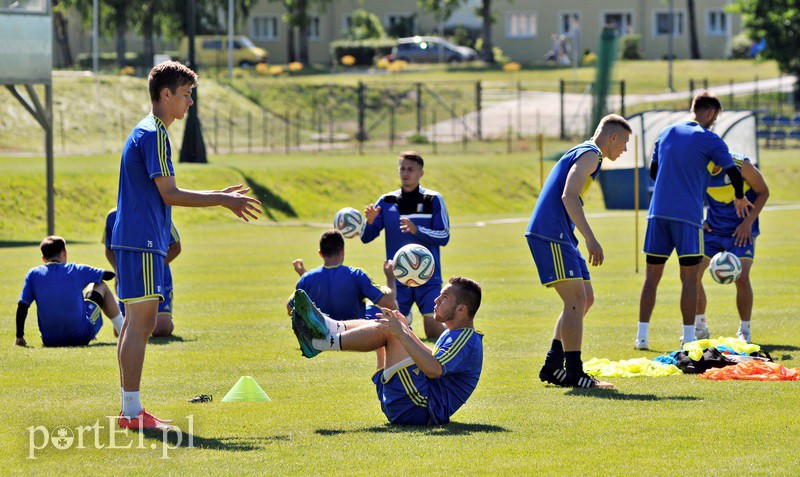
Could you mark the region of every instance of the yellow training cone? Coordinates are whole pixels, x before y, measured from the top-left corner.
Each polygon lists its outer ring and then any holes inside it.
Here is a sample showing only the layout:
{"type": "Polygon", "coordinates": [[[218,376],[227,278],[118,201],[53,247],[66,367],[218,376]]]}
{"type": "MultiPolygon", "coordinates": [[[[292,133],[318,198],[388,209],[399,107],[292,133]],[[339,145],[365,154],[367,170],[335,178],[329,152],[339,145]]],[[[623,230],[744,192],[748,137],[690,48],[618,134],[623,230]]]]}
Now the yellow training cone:
{"type": "Polygon", "coordinates": [[[255,380],[249,376],[242,376],[225,396],[222,400],[222,402],[269,402],[271,400],[255,380]]]}

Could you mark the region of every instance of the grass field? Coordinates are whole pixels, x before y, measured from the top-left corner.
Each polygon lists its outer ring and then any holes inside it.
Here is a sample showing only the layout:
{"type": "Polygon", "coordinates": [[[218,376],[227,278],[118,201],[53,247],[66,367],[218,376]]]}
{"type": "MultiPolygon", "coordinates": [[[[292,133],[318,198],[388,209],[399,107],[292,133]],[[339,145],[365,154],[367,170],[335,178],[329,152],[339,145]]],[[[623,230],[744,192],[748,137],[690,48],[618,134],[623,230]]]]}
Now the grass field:
{"type": "MultiPolygon", "coordinates": [[[[13,347],[14,311],[26,270],[41,262],[37,245],[44,233],[43,165],[37,160],[0,157],[0,200],[7,206],[0,218],[0,298],[8,310],[0,328],[0,387],[4,397],[0,412],[0,468],[3,474],[260,475],[374,475],[381,472],[403,475],[477,474],[548,475],[799,475],[800,383],[712,382],[688,375],[659,378],[613,379],[617,391],[587,392],[544,386],[535,375],[547,349],[560,303],[555,293],[540,286],[522,234],[539,184],[537,164],[530,154],[428,156],[424,184],[444,193],[453,225],[451,242],[443,251],[443,275],[464,274],[482,282],[485,297],[475,325],[486,334],[483,375],[475,393],[447,426],[423,430],[386,425],[369,378],[374,370],[374,356],[354,353],[324,354],[310,361],[301,357],[283,303],[297,280],[290,261],[301,256],[313,266],[322,227],[342,205],[361,207],[398,185],[391,156],[222,157],[205,166],[175,164],[180,186],[212,189],[248,179],[268,205],[269,215],[254,225],[241,223],[223,210],[175,210],[184,251],[174,264],[176,337],[151,341],[146,359],[142,390],[145,407],[183,427],[193,426],[193,446],[164,451],[160,435],[115,434],[113,448],[106,417],[118,413],[118,374],[111,328],[107,322],[96,341],[86,348],[46,349],[41,346],[32,309],[25,329],[30,348],[13,347]],[[242,375],[254,376],[273,402],[224,404],[218,402],[242,375]],[[42,428],[55,435],[57,429],[96,425],[106,429],[86,436],[83,448],[44,446],[42,428]],[[186,401],[200,392],[214,395],[213,403],[191,404],[186,401]],[[476,221],[519,218],[519,222],[476,227],[476,221]],[[44,449],[31,451],[30,435],[35,427],[34,443],[44,449]]],[[[642,274],[634,272],[636,244],[633,213],[606,214],[596,185],[587,200],[590,221],[605,251],[606,264],[591,271],[597,300],[586,321],[583,358],[652,357],[677,348],[680,331],[677,264],[671,259],[660,288],[650,336],[653,352],[633,351],[642,274]]],[[[762,168],[772,191],[771,203],[788,207],[764,211],[753,276],[756,301],[752,336],[783,365],[800,367],[800,335],[798,328],[796,238],[800,233],[800,202],[800,161],[793,152],[763,151],[762,168]]],[[[114,201],[118,158],[109,155],[57,159],[57,232],[68,238],[69,260],[100,266],[105,264],[100,238],[104,214],[114,201]]],[[[732,337],[737,325],[733,288],[707,283],[711,333],[732,337]]],[[[367,245],[347,240],[347,262],[379,277],[384,243],[380,240],[367,245]]],[[[642,212],[638,232],[645,231],[642,212]]]]}

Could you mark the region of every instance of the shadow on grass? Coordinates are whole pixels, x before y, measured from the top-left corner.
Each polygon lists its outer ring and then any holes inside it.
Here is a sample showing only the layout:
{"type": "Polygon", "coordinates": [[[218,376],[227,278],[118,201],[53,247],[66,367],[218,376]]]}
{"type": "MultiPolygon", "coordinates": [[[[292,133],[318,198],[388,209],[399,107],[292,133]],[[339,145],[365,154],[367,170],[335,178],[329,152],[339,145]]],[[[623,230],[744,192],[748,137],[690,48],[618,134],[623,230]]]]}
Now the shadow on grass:
{"type": "Polygon", "coordinates": [[[574,388],[565,393],[566,396],[577,396],[616,400],[643,401],[698,401],[703,399],[695,396],[660,396],[652,394],[646,394],[624,393],[614,389],[588,389],[574,388]]]}
{"type": "Polygon", "coordinates": [[[772,356],[773,360],[787,361],[793,359],[793,355],[788,353],[778,356],[778,352],[793,351],[800,351],[800,347],[795,346],[791,345],[775,344],[759,344],[761,350],[767,352],[772,356]]]}
{"type": "Polygon", "coordinates": [[[391,424],[387,423],[382,426],[377,426],[368,428],[348,430],[334,429],[318,429],[314,433],[325,436],[331,436],[344,434],[365,433],[373,433],[377,434],[384,433],[406,433],[439,436],[450,436],[469,435],[477,433],[487,433],[512,432],[504,427],[493,425],[476,423],[471,424],[452,422],[448,424],[439,426],[407,426],[391,424]]]}
{"type": "MultiPolygon", "coordinates": [[[[187,448],[191,442],[192,447],[197,448],[230,451],[252,451],[263,450],[266,444],[279,441],[286,441],[291,440],[291,436],[285,435],[254,437],[222,437],[216,438],[193,435],[183,432],[179,443],[177,432],[167,432],[166,437],[166,443],[171,447],[176,449],[178,445],[182,448],[187,448]]],[[[164,444],[164,433],[159,430],[144,430],[143,433],[146,438],[154,440],[164,444]]]]}
{"type": "Polygon", "coordinates": [[[291,204],[282,198],[273,193],[270,189],[260,184],[239,168],[232,166],[226,166],[241,175],[246,183],[251,189],[253,195],[262,202],[264,214],[274,221],[276,219],[272,212],[273,209],[289,217],[298,217],[297,213],[293,208],[291,204]]]}
{"type": "Polygon", "coordinates": [[[178,335],[173,334],[168,336],[150,337],[147,344],[158,345],[164,345],[177,342],[192,342],[197,340],[191,339],[187,339],[182,337],[178,335]]]}

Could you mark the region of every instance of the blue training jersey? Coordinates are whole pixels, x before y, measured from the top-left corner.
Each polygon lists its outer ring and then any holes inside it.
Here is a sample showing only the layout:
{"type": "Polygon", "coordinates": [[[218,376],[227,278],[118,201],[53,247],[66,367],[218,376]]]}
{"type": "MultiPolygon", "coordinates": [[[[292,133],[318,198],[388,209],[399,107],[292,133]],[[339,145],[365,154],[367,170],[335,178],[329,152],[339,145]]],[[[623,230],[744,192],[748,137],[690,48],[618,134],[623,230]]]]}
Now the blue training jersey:
{"type": "MultiPolygon", "coordinates": [[[[733,202],[735,197],[733,187],[727,174],[721,171],[716,174],[711,173],[706,196],[708,206],[706,219],[711,229],[710,234],[726,236],[731,236],[744,219],[737,216],[736,210],[733,202]]],[[[752,204],[758,195],[745,180],[744,189],[745,195],[752,204]]],[[[736,166],[740,169],[743,161],[750,162],[749,158],[739,154],[730,153],[736,166]]],[[[751,233],[753,237],[759,236],[760,231],[758,217],[752,224],[751,233]]],[[[709,164],[709,168],[713,170],[713,164],[709,164]]]]}
{"type": "Polygon", "coordinates": [[[443,424],[449,422],[449,418],[464,404],[477,386],[482,371],[483,351],[482,339],[484,335],[472,328],[464,328],[455,330],[445,330],[438,340],[432,353],[443,367],[443,374],[435,379],[428,379],[429,391],[427,398],[428,413],[435,424],[443,424]]]}
{"type": "Polygon", "coordinates": [[[304,290],[319,309],[335,320],[365,319],[366,315],[366,306],[364,298],[376,303],[385,295],[378,285],[374,284],[368,275],[363,270],[345,265],[340,265],[333,267],[320,266],[305,273],[298,282],[296,288],[304,290]]]}
{"type": "Polygon", "coordinates": [[[703,204],[710,177],[708,163],[712,162],[724,169],[735,166],[726,144],[718,135],[695,122],[683,122],[666,127],[660,134],[656,142],[651,162],[657,164],[657,173],[647,219],[656,218],[687,223],[702,229],[703,215],[703,204]]]}
{"type": "Polygon", "coordinates": [[[159,254],[165,257],[169,242],[171,215],[171,207],[165,204],[154,181],[158,177],[174,176],[170,144],[164,123],[155,116],[147,116],[137,124],[129,136],[124,147],[121,160],[116,220],[114,224],[111,245],[112,249],[126,250],[159,254]]]}
{"type": "MultiPolygon", "coordinates": [[[[113,227],[116,220],[117,212],[116,206],[107,213],[106,222],[101,242],[105,244],[105,246],[111,248],[111,245],[113,233],[113,227]]],[[[169,245],[180,241],[180,236],[173,222],[171,222],[170,230],[169,245]]]]}
{"type": "Polygon", "coordinates": [[[380,208],[378,215],[372,224],[367,223],[364,232],[361,236],[362,243],[369,243],[380,235],[381,230],[386,230],[386,259],[392,259],[397,250],[408,244],[420,244],[427,248],[433,255],[435,262],[435,272],[426,284],[442,284],[441,270],[440,247],[445,245],[449,242],[450,234],[449,218],[444,200],[438,192],[418,187],[415,191],[405,192],[401,189],[386,194],[379,198],[375,206],[380,208]],[[409,218],[418,228],[418,232],[414,234],[400,232],[400,218],[409,218]]]}
{"type": "Polygon", "coordinates": [[[36,301],[38,324],[44,345],[78,342],[84,338],[85,323],[83,289],[90,284],[101,282],[104,274],[103,270],[85,265],[71,263],[63,264],[56,262],[50,262],[31,269],[25,278],[19,302],[29,306],[36,301]]]}
{"type": "Polygon", "coordinates": [[[597,166],[584,185],[580,195],[581,202],[600,170],[603,158],[602,153],[595,143],[590,140],[577,145],[565,153],[557,162],[549,174],[539,195],[526,231],[526,236],[534,236],[549,241],[576,246],[578,241],[574,233],[575,226],[568,214],[562,200],[562,196],[565,188],[568,174],[577,161],[584,153],[591,152],[597,154],[598,158],[597,166]]]}

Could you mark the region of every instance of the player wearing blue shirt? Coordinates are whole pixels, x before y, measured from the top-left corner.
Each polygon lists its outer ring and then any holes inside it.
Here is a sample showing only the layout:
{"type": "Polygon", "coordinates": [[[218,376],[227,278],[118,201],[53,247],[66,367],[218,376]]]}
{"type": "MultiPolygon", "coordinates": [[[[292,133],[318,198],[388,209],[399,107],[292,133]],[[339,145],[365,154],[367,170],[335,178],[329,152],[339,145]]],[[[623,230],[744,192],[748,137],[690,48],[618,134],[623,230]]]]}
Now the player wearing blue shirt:
{"type": "Polygon", "coordinates": [[[26,276],[19,301],[16,318],[16,345],[27,346],[24,336],[24,326],[29,307],[36,301],[38,324],[44,346],[81,346],[86,345],[95,338],[102,326],[101,310],[107,315],[117,331],[122,328],[123,318],[112,293],[102,281],[112,279],[115,273],[84,265],[67,262],[66,242],[63,238],[56,236],[48,236],[41,242],[40,247],[44,264],[31,269],[26,276]]]}
{"type": "Polygon", "coordinates": [[[123,149],[121,160],[116,219],[113,227],[111,248],[114,252],[118,272],[119,298],[126,306],[126,318],[120,334],[118,354],[122,400],[122,408],[118,422],[120,427],[134,429],[167,429],[171,427],[143,409],[139,393],[146,344],[155,327],[159,302],[164,299],[165,291],[164,273],[171,228],[171,206],[199,207],[224,206],[245,221],[257,218],[259,201],[244,195],[250,190],[241,185],[231,186],[219,191],[195,191],[177,188],[167,130],[176,119],[182,119],[193,104],[192,89],[197,85],[197,76],[192,70],[177,62],[170,61],[154,66],[149,75],[149,89],[152,112],[133,129],[123,149]]]}
{"type": "Polygon", "coordinates": [[[720,102],[712,93],[702,92],[694,97],[691,108],[692,120],[668,126],[660,134],[656,142],[651,163],[651,177],[655,183],[650,205],[644,248],[646,256],[646,275],[641,294],[638,331],[634,349],[649,349],[648,329],[655,303],[657,288],[663,274],[665,263],[674,249],[678,255],[682,285],[680,306],[683,319],[683,343],[696,340],[695,317],[697,302],[697,270],[703,254],[703,202],[710,175],[708,167],[709,162],[719,166],[730,178],[735,194],[734,205],[738,215],[744,218],[751,203],[743,196],[741,175],[734,165],[727,147],[720,137],[710,130],[723,108],[720,102]]]}
{"type": "Polygon", "coordinates": [[[434,300],[439,293],[442,284],[440,248],[449,242],[450,234],[449,218],[444,200],[438,192],[422,188],[419,183],[423,175],[424,160],[417,152],[407,151],[399,155],[399,174],[401,181],[401,188],[380,197],[377,203],[368,205],[365,210],[366,224],[365,230],[361,237],[362,243],[369,243],[380,235],[381,230],[385,230],[386,236],[385,246],[387,260],[391,260],[400,248],[411,243],[423,245],[432,252],[435,262],[435,270],[433,275],[423,286],[409,287],[401,283],[397,283],[397,299],[400,312],[409,317],[414,302],[423,316],[426,337],[436,340],[445,328],[433,320],[433,312],[434,300]]]}
{"type": "MultiPolygon", "coordinates": [[[[173,305],[174,291],[170,264],[181,252],[181,246],[180,237],[174,223],[171,223],[169,243],[164,261],[165,265],[163,283],[163,300],[159,304],[155,327],[152,334],[153,337],[170,336],[174,330],[173,315],[173,305]]],[[[105,228],[101,242],[105,244],[105,256],[116,272],[117,268],[114,252],[111,248],[113,229],[117,214],[117,208],[112,208],[107,215],[105,228]]],[[[125,313],[124,304],[119,302],[120,310],[125,313]]],[[[115,287],[119,294],[118,282],[115,287]]]]}
{"type": "Polygon", "coordinates": [[[557,320],[552,342],[539,376],[542,381],[561,386],[588,388],[613,388],[612,384],[596,380],[584,373],[581,355],[583,319],[595,299],[586,262],[577,247],[578,241],[574,233],[576,227],[585,240],[590,262],[593,266],[600,266],[604,260],[603,250],[590,227],[583,210],[583,198],[599,172],[604,157],[614,161],[624,152],[632,130],[627,121],[619,115],[608,115],[601,120],[592,139],[573,147],[562,156],[550,172],[539,195],[526,231],[527,241],[543,286],[554,288],[563,302],[563,309],[557,320]]]}
{"type": "MultiPolygon", "coordinates": [[[[316,305],[333,320],[341,321],[366,318],[365,298],[383,307],[397,309],[394,286],[396,279],[386,263],[384,269],[390,289],[388,293],[372,282],[371,278],[361,269],[344,265],[345,250],[343,236],[337,231],[330,229],[323,233],[319,242],[319,253],[324,265],[306,272],[301,259],[293,261],[294,269],[302,275],[295,288],[303,290],[316,305]]],[[[292,298],[287,304],[287,309],[290,316],[294,306],[292,298]]]]}
{"type": "Polygon", "coordinates": [[[698,301],[695,328],[708,330],[705,316],[707,301],[702,279],[712,257],[718,252],[727,251],[739,257],[742,265],[742,275],[736,280],[737,296],[736,301],[740,319],[740,324],[736,334],[737,338],[751,343],[751,330],[750,326],[753,303],[753,291],[750,281],[750,273],[754,260],[756,238],[760,233],[758,217],[769,197],[769,189],[760,171],[744,156],[732,152],[732,157],[744,180],[744,196],[753,203],[753,208],[746,217],[742,218],[737,215],[733,202],[734,198],[734,189],[727,175],[721,173],[721,168],[715,166],[712,170],[706,196],[708,206],[705,227],[704,257],[698,271],[698,301]]]}
{"type": "Polygon", "coordinates": [[[323,351],[378,351],[377,371],[372,378],[382,410],[391,423],[407,425],[435,425],[448,423],[451,417],[467,400],[477,386],[482,369],[483,353],[483,334],[474,329],[474,318],[480,305],[482,290],[477,282],[465,277],[452,277],[435,300],[434,319],[446,327],[433,349],[428,348],[410,329],[402,312],[383,308],[383,318],[377,321],[364,320],[337,322],[325,317],[300,289],[295,294],[296,312],[292,317],[293,327],[304,356],[313,357],[323,351]],[[342,325],[347,331],[337,333],[342,325]]]}

